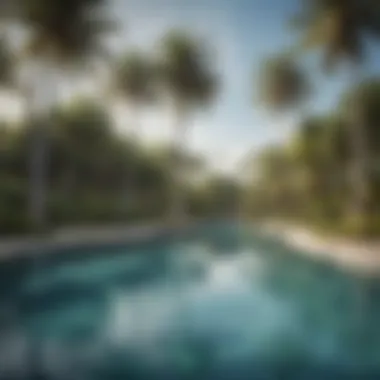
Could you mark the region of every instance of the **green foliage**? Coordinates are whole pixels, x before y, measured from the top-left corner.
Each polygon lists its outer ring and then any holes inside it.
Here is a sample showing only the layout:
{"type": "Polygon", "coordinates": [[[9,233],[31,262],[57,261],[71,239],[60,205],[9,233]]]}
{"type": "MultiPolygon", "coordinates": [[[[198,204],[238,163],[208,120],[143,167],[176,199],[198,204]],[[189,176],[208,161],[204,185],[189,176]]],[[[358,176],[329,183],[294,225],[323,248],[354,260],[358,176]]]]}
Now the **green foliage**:
{"type": "Polygon", "coordinates": [[[304,2],[301,14],[297,15],[297,28],[301,33],[301,43],[304,48],[312,48],[317,47],[323,50],[324,67],[328,70],[335,68],[337,64],[347,60],[354,62],[361,62],[364,57],[364,38],[367,36],[378,38],[380,29],[380,19],[379,15],[380,9],[378,2],[374,1],[352,0],[308,0],[304,2]]]}
{"type": "Polygon", "coordinates": [[[31,37],[26,48],[28,53],[36,56],[51,59],[61,64],[86,59],[97,54],[103,54],[104,50],[102,43],[102,39],[106,34],[114,29],[115,25],[108,17],[105,11],[106,0],[14,0],[18,6],[13,14],[18,20],[32,31],[31,37]]]}
{"type": "Polygon", "coordinates": [[[26,209],[26,198],[25,185],[23,182],[16,179],[8,178],[3,178],[0,182],[0,233],[12,234],[21,232],[25,233],[30,231],[30,226],[27,220],[26,209]]]}
{"type": "Polygon", "coordinates": [[[114,76],[112,82],[112,88],[115,92],[128,101],[133,104],[145,103],[153,99],[155,90],[155,83],[157,79],[156,74],[156,69],[152,63],[142,54],[138,52],[132,52],[123,56],[117,61],[114,76]]]}
{"type": "Polygon", "coordinates": [[[217,75],[213,72],[214,68],[214,64],[211,59],[210,51],[206,45],[201,41],[197,40],[182,32],[174,30],[167,34],[162,41],[161,52],[162,56],[158,63],[158,75],[164,87],[174,99],[179,104],[184,107],[202,106],[209,103],[215,96],[218,83],[217,75]]]}
{"type": "Polygon", "coordinates": [[[289,108],[297,105],[305,100],[309,92],[309,85],[307,82],[306,77],[298,65],[294,61],[287,57],[280,55],[266,60],[262,65],[260,77],[259,90],[260,99],[268,106],[276,111],[289,108]]]}
{"type": "Polygon", "coordinates": [[[188,211],[190,215],[198,216],[219,217],[226,217],[237,216],[239,212],[239,205],[241,197],[241,189],[239,184],[234,179],[222,176],[215,176],[215,177],[207,179],[202,185],[188,190],[188,211]]]}
{"type": "Polygon", "coordinates": [[[354,111],[359,116],[362,122],[357,128],[362,128],[362,132],[368,136],[369,147],[371,150],[372,154],[377,154],[380,141],[380,128],[377,127],[380,119],[380,110],[379,106],[380,92],[380,79],[376,77],[373,78],[370,78],[360,83],[349,90],[342,98],[339,106],[342,114],[348,119],[354,111]]]}
{"type": "MultiPolygon", "coordinates": [[[[48,123],[51,131],[49,141],[50,152],[48,184],[49,191],[48,208],[48,220],[51,228],[67,225],[117,223],[133,223],[144,220],[156,220],[167,215],[171,199],[168,173],[172,168],[172,149],[162,147],[156,151],[139,146],[117,133],[111,126],[111,121],[105,109],[101,106],[88,100],[82,100],[54,110],[48,120],[36,120],[32,123],[48,123]]],[[[35,232],[28,221],[27,210],[28,182],[27,170],[28,154],[28,131],[30,122],[19,125],[4,125],[0,127],[0,234],[35,232]]],[[[190,185],[184,189],[187,195],[185,208],[194,216],[212,216],[230,214],[236,200],[236,184],[230,180],[211,176],[201,189],[194,190],[190,185]]],[[[193,173],[203,166],[200,158],[182,151],[177,154],[183,170],[193,173]]]]}
{"type": "MultiPolygon", "coordinates": [[[[264,198],[258,212],[272,214],[277,208],[277,214],[301,218],[309,223],[327,225],[334,220],[335,226],[334,230],[345,231],[353,235],[365,236],[374,233],[373,213],[379,212],[374,207],[379,199],[376,165],[379,160],[378,154],[379,148],[379,86],[375,79],[354,87],[341,101],[340,113],[336,114],[304,120],[290,143],[267,155],[261,163],[259,180],[254,185],[255,196],[264,198]]],[[[380,24],[380,7],[377,1],[347,0],[305,0],[300,14],[294,17],[293,24],[301,35],[301,43],[286,56],[275,57],[265,62],[262,70],[260,92],[265,104],[275,110],[283,110],[298,104],[305,94],[305,81],[294,61],[289,59],[305,49],[317,48],[322,50],[323,65],[326,70],[334,69],[341,62],[362,63],[364,56],[365,42],[364,38],[370,36],[379,38],[380,24]]]]}
{"type": "Polygon", "coordinates": [[[380,199],[379,176],[375,169],[378,161],[380,141],[377,125],[380,120],[379,108],[380,104],[380,88],[377,79],[362,83],[359,89],[353,89],[343,96],[339,114],[306,118],[301,122],[298,129],[286,144],[266,148],[256,160],[255,177],[250,186],[248,203],[252,214],[256,216],[266,216],[295,219],[299,222],[306,223],[328,233],[347,234],[351,236],[368,238],[380,235],[379,222],[380,210],[378,206],[380,199]],[[345,115],[348,106],[354,98],[357,102],[350,107],[360,107],[361,115],[364,122],[361,126],[364,133],[370,137],[370,158],[371,168],[369,182],[370,195],[369,206],[364,214],[355,213],[352,209],[352,199],[349,175],[354,156],[350,147],[350,132],[345,115]]]}

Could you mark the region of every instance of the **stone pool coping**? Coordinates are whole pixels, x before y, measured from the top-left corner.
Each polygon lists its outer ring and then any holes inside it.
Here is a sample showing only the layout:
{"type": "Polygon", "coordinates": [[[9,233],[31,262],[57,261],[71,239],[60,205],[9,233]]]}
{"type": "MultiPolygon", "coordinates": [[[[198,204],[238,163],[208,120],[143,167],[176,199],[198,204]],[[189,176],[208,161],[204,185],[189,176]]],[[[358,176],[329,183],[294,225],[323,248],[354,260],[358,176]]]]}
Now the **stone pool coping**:
{"type": "Polygon", "coordinates": [[[10,259],[33,256],[51,251],[52,252],[62,249],[71,249],[103,246],[123,244],[127,244],[162,236],[165,233],[173,231],[173,228],[164,223],[145,224],[130,226],[132,225],[78,227],[68,228],[51,233],[45,236],[34,236],[11,238],[0,238],[0,261],[10,259]]]}
{"type": "Polygon", "coordinates": [[[0,238],[0,262],[20,258],[29,257],[33,257],[39,254],[62,252],[66,250],[77,249],[112,247],[148,241],[149,240],[181,233],[191,228],[200,227],[213,223],[235,222],[233,219],[217,218],[218,219],[202,218],[185,218],[187,219],[175,223],[163,220],[149,221],[135,225],[126,224],[95,226],[79,226],[67,227],[42,236],[28,236],[8,237],[0,238]]]}
{"type": "Polygon", "coordinates": [[[313,259],[327,261],[345,269],[347,269],[353,272],[365,275],[380,275],[380,241],[366,242],[368,241],[354,241],[349,239],[328,237],[322,236],[307,228],[282,222],[274,221],[270,221],[256,226],[265,235],[279,239],[288,246],[313,259]]]}
{"type": "MultiPolygon", "coordinates": [[[[0,239],[0,261],[24,257],[29,257],[48,252],[53,252],[60,249],[69,249],[95,247],[132,243],[160,237],[167,233],[179,231],[184,228],[197,225],[201,221],[189,221],[184,224],[176,226],[166,224],[162,222],[146,223],[132,226],[126,225],[75,227],[63,229],[43,237],[24,237],[0,239]]],[[[265,223],[253,224],[254,228],[269,237],[279,239],[288,246],[313,259],[327,261],[356,273],[368,275],[380,275],[380,242],[357,242],[346,239],[332,238],[321,236],[309,229],[303,227],[276,221],[270,221],[265,223]]]]}

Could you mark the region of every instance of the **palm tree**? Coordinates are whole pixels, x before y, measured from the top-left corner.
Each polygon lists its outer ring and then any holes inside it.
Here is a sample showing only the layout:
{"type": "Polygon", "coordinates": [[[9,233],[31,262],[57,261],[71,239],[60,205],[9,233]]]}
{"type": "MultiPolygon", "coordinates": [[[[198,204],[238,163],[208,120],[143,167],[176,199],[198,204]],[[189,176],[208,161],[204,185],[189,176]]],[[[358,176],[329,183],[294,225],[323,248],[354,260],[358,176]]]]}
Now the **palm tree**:
{"type": "MultiPolygon", "coordinates": [[[[147,57],[138,52],[130,52],[118,59],[112,80],[112,90],[126,102],[129,107],[131,117],[132,129],[132,138],[135,140],[140,125],[139,120],[141,113],[143,107],[152,100],[154,93],[154,70],[147,57]]],[[[125,192],[127,204],[133,203],[131,190],[133,189],[134,175],[135,169],[133,164],[126,176],[125,181],[125,192]]]]}
{"type": "Polygon", "coordinates": [[[283,111],[294,107],[302,103],[307,97],[309,91],[309,87],[306,78],[301,70],[292,59],[284,55],[277,55],[272,57],[271,57],[263,63],[260,77],[259,90],[259,94],[260,98],[268,108],[274,111],[283,111]]]}
{"type": "Polygon", "coordinates": [[[127,102],[134,122],[139,118],[140,109],[153,99],[154,92],[153,94],[154,82],[154,67],[144,55],[138,52],[129,52],[120,58],[116,64],[116,66],[113,78],[112,89],[127,102]]]}
{"type": "MultiPolygon", "coordinates": [[[[190,115],[196,110],[203,106],[207,106],[214,98],[216,94],[217,84],[217,76],[214,70],[213,62],[210,59],[207,48],[203,43],[180,31],[171,31],[163,39],[160,51],[162,55],[159,64],[159,74],[165,93],[169,96],[173,113],[174,121],[174,140],[175,148],[173,151],[182,151],[186,145],[186,139],[189,128],[188,123],[190,115]]],[[[174,152],[173,157],[173,166],[171,175],[172,193],[170,215],[174,222],[181,220],[185,216],[182,187],[180,176],[181,166],[177,156],[174,152]]]]}
{"type": "MultiPolygon", "coordinates": [[[[351,77],[355,87],[361,79],[359,68],[364,59],[365,37],[369,36],[378,39],[380,30],[379,3],[375,1],[351,0],[307,0],[300,15],[296,16],[295,22],[302,35],[301,46],[305,48],[321,48],[323,53],[323,65],[326,70],[332,70],[342,63],[349,63],[352,68],[351,77]]],[[[369,178],[368,165],[368,138],[364,131],[360,107],[351,107],[350,112],[346,114],[350,132],[352,159],[352,174],[353,212],[350,216],[359,216],[361,220],[366,212],[369,194],[368,183],[369,178]]]]}
{"type": "Polygon", "coordinates": [[[292,109],[302,104],[307,98],[309,91],[309,85],[305,76],[300,68],[291,57],[282,54],[269,57],[262,65],[259,86],[259,97],[266,107],[275,112],[283,112],[287,110],[292,109]]]}
{"type": "MultiPolygon", "coordinates": [[[[29,31],[28,36],[23,52],[24,56],[28,59],[36,59],[40,65],[45,64],[55,68],[77,68],[79,63],[83,68],[83,63],[88,63],[89,59],[105,53],[101,38],[112,29],[113,25],[104,13],[105,0],[15,0],[16,6],[12,16],[29,31]]],[[[32,225],[38,229],[43,228],[46,223],[46,194],[47,148],[47,123],[39,123],[31,132],[30,183],[29,212],[32,225]]],[[[29,118],[34,118],[32,105],[34,89],[28,85],[25,91],[27,113],[29,118]]]]}

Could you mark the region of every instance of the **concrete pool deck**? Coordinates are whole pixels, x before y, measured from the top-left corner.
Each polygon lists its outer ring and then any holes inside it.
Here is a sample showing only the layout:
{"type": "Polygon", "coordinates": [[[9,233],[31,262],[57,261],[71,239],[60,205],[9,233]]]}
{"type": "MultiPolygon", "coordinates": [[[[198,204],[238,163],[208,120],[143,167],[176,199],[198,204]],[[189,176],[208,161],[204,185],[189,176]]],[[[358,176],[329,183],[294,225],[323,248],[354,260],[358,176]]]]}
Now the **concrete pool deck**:
{"type": "Polygon", "coordinates": [[[309,229],[299,226],[283,223],[285,222],[270,222],[262,224],[258,227],[262,232],[268,236],[276,238],[283,242],[288,246],[295,249],[313,259],[332,263],[338,266],[363,275],[380,275],[380,241],[357,241],[341,238],[337,238],[321,236],[309,229]]]}

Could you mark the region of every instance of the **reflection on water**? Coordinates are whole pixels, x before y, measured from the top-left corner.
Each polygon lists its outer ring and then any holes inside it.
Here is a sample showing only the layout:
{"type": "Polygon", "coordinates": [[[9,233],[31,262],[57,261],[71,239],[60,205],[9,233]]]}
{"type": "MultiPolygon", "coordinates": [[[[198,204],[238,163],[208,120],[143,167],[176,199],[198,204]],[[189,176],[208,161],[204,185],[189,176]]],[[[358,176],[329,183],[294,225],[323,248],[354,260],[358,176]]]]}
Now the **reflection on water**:
{"type": "Polygon", "coordinates": [[[380,291],[380,283],[373,280],[356,279],[324,264],[317,264],[287,251],[281,245],[258,236],[242,234],[234,227],[220,226],[177,239],[111,249],[91,255],[78,252],[68,255],[52,255],[32,261],[3,263],[0,268],[1,296],[0,331],[0,379],[232,379],[375,379],[380,377],[380,291]]]}

